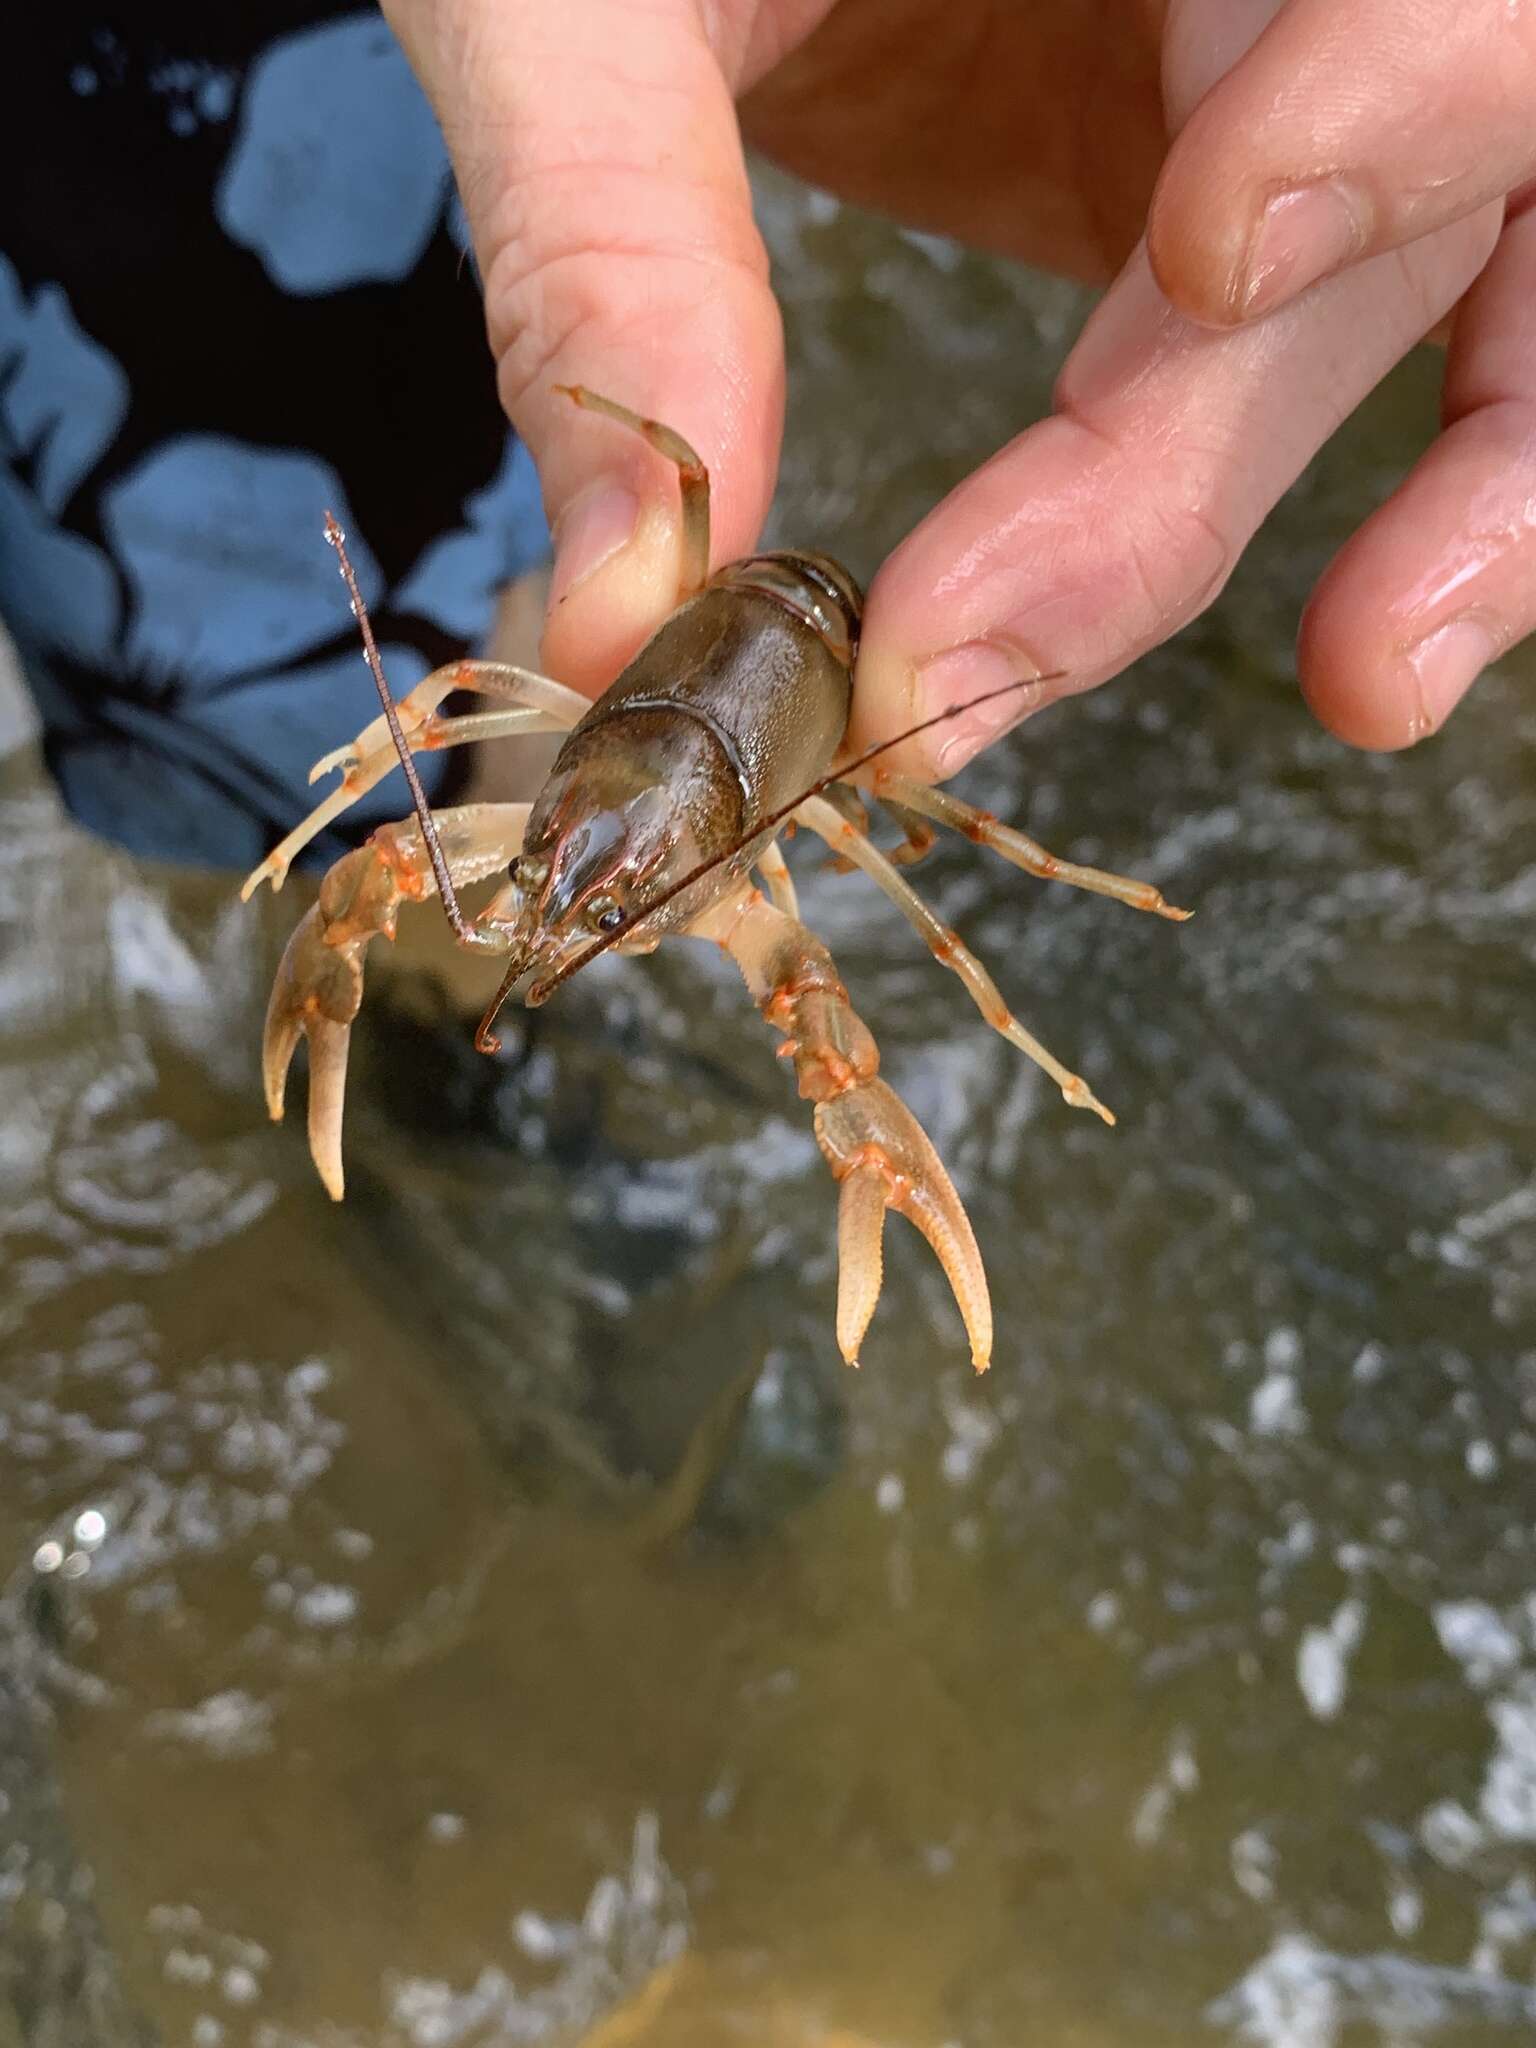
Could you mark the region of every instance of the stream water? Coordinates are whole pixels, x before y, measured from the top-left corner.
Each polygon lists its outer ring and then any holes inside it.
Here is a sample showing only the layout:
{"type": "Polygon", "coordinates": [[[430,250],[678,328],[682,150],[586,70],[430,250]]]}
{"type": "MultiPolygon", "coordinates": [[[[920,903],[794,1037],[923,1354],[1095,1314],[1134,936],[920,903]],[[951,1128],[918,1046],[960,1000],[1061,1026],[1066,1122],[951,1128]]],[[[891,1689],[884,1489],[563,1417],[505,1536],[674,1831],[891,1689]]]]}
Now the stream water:
{"type": "MultiPolygon", "coordinates": [[[[1000,1336],[991,1377],[973,1379],[941,1275],[916,1236],[892,1224],[887,1293],[855,1378],[832,1343],[834,1192],[770,1038],[723,964],[696,946],[592,970],[487,1063],[469,1044],[475,994],[427,924],[371,970],[348,1123],[349,1200],[332,1208],[291,1125],[265,1123],[255,1063],[266,986],[303,889],[242,909],[231,878],[136,865],[73,830],[26,749],[0,774],[0,2043],[5,2048],[724,2048],[1188,2048],[1396,2048],[1536,2040],[1536,707],[1527,657],[1506,661],[1435,741],[1397,759],[1354,755],[1317,730],[1293,686],[1292,633],[1309,581],[1433,428],[1435,363],[1396,375],[1287,498],[1213,612],[1118,684],[1039,716],[957,785],[1069,855],[1151,877],[1199,916],[1177,930],[946,846],[918,875],[1038,1030],[1121,1115],[1114,1133],[1072,1112],[976,1015],[870,886],[792,848],[806,907],[963,1190],[992,1273],[1000,1336]]],[[[945,488],[1045,404],[1086,302],[1070,289],[856,217],[766,176],[760,188],[790,325],[791,423],[775,537],[828,548],[863,572],[945,488]]]]}

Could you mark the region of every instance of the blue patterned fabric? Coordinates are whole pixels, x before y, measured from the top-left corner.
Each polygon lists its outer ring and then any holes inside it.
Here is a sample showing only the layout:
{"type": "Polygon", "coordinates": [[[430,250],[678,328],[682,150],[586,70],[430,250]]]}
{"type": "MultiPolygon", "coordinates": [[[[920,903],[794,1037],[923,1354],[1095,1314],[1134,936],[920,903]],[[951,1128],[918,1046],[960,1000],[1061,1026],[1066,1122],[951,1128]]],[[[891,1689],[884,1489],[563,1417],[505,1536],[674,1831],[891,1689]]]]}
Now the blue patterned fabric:
{"type": "MultiPolygon", "coordinates": [[[[437,123],[387,26],[374,10],[336,14],[296,0],[150,0],[111,18],[71,0],[16,11],[0,76],[0,615],[15,638],[42,718],[47,756],[69,806],[86,825],[144,854],[239,867],[253,861],[312,804],[308,765],[357,730],[377,708],[321,517],[329,506],[342,522],[395,692],[485,640],[499,588],[546,557],[548,541],[533,464],[500,415],[460,210],[437,123]]],[[[450,802],[465,763],[450,753],[422,763],[433,798],[450,802]]],[[[346,822],[360,831],[402,810],[402,791],[386,786],[346,822]]],[[[312,858],[332,859],[344,841],[328,834],[312,858]]]]}

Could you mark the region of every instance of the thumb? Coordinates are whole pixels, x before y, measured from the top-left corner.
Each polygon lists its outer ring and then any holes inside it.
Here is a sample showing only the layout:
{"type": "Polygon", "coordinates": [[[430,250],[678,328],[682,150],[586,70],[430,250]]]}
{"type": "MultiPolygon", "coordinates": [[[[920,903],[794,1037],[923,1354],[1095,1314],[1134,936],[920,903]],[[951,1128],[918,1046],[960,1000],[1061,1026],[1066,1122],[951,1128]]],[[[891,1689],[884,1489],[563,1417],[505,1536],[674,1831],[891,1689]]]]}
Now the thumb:
{"type": "Polygon", "coordinates": [[[731,91],[689,0],[662,0],[641,10],[625,0],[386,0],[386,11],[438,113],[452,157],[485,287],[486,318],[504,406],[538,464],[557,554],[543,660],[562,680],[595,693],[676,603],[682,555],[676,470],[636,434],[575,407],[554,387],[577,382],[678,430],[695,448],[711,474],[714,563],[742,555],[754,546],[772,495],[783,413],[782,327],[751,205],[731,91]]]}

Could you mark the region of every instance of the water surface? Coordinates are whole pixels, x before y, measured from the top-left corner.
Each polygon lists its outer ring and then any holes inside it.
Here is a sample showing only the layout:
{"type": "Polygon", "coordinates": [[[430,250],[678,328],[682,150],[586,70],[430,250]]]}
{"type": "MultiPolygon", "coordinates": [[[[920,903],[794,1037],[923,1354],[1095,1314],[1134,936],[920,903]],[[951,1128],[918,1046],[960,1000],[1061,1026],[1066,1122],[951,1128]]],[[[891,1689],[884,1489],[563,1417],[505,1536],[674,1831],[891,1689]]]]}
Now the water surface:
{"type": "MultiPolygon", "coordinates": [[[[942,1277],[914,1234],[892,1224],[887,1293],[855,1379],[831,1342],[834,1193],[770,1039],[730,974],[702,947],[593,970],[488,1064],[470,1049],[465,973],[422,933],[373,966],[348,1123],[350,1199],[328,1204],[295,1129],[266,1126],[254,1064],[265,988],[300,895],[242,910],[228,880],[134,865],[73,832],[25,752],[0,771],[0,1569],[0,2043],[5,2048],[492,2048],[492,2044],[954,2048],[1497,2044],[1536,2037],[1536,1172],[1536,718],[1527,659],[1509,661],[1431,745],[1394,760],[1353,755],[1318,732],[1294,691],[1291,636],[1309,580],[1433,428],[1435,364],[1407,365],[1285,502],[1212,614],[1114,686],[1038,717],[960,783],[1064,853],[1147,875],[1200,914],[1180,930],[946,848],[920,874],[1037,1030],[1121,1115],[1107,1133],[996,1040],[869,886],[796,855],[804,896],[902,1088],[953,1166],[992,1272],[1000,1336],[993,1374],[972,1378],[942,1277]]],[[[1085,304],[1073,292],[763,184],[792,338],[791,432],[775,535],[830,548],[864,571],[945,488],[1044,404],[1085,304]]]]}

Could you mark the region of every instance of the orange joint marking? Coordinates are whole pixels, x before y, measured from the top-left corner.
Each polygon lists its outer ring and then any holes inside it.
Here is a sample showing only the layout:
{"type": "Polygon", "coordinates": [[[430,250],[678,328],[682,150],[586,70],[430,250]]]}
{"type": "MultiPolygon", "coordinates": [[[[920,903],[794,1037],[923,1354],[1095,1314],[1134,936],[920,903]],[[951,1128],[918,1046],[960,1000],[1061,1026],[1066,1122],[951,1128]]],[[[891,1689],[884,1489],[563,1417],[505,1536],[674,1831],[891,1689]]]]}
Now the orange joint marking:
{"type": "Polygon", "coordinates": [[[836,1096],[859,1084],[861,1078],[857,1070],[845,1056],[829,1048],[818,1052],[813,1055],[817,1070],[831,1086],[836,1096]]]}
{"type": "Polygon", "coordinates": [[[792,1015],[799,1002],[807,996],[819,994],[846,1005],[848,1001],[846,988],[838,981],[819,977],[813,968],[774,988],[759,1005],[760,1013],[771,1026],[786,1032],[790,1027],[783,1019],[792,1015]]]}
{"type": "Polygon", "coordinates": [[[930,949],[934,957],[943,964],[950,965],[962,949],[958,936],[951,930],[946,930],[943,939],[931,942],[930,949]]]}
{"type": "Polygon", "coordinates": [[[423,900],[428,893],[427,877],[419,873],[406,855],[401,852],[391,827],[382,827],[372,837],[371,843],[380,862],[387,872],[400,894],[416,901],[423,900]]]}
{"type": "Polygon", "coordinates": [[[912,1193],[914,1184],[911,1179],[896,1168],[883,1146],[872,1140],[857,1148],[840,1169],[834,1168],[834,1178],[840,1180],[861,1167],[872,1166],[879,1172],[888,1189],[888,1206],[900,1207],[912,1193]]]}
{"type": "Polygon", "coordinates": [[[455,665],[455,672],[458,686],[462,688],[468,688],[470,678],[473,672],[473,663],[468,659],[463,659],[455,665]]]}
{"type": "Polygon", "coordinates": [[[829,978],[821,974],[813,965],[798,972],[787,982],[781,985],[779,992],[796,1000],[811,994],[825,994],[837,1000],[847,1002],[847,990],[835,976],[829,978]]]}

